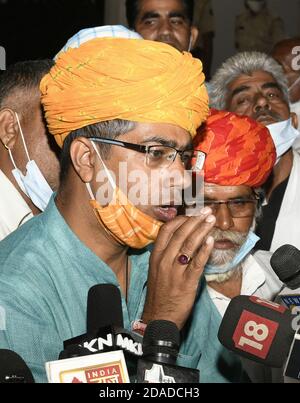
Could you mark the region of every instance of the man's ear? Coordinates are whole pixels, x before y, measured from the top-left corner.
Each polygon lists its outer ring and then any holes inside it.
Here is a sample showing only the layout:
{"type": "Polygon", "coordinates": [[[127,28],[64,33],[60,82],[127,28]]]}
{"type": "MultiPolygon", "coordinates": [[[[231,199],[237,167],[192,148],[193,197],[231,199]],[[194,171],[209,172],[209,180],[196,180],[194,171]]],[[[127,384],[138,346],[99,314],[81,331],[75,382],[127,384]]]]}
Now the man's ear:
{"type": "Polygon", "coordinates": [[[12,150],[14,147],[18,137],[19,133],[18,125],[17,124],[15,114],[12,110],[8,108],[5,108],[0,111],[0,142],[7,148],[12,150]]]}
{"type": "Polygon", "coordinates": [[[88,139],[83,137],[79,137],[73,141],[70,147],[70,157],[74,168],[77,174],[81,179],[84,183],[88,183],[92,181],[94,177],[95,171],[95,165],[97,160],[95,155],[96,153],[91,143],[88,139]]]}
{"type": "Polygon", "coordinates": [[[291,112],[290,116],[292,120],[293,127],[296,129],[298,129],[298,126],[300,122],[299,123],[298,115],[296,114],[297,113],[291,112]]]}
{"type": "Polygon", "coordinates": [[[192,26],[191,29],[191,49],[189,50],[193,50],[195,46],[200,35],[199,36],[199,31],[197,27],[196,26],[192,26]]]}

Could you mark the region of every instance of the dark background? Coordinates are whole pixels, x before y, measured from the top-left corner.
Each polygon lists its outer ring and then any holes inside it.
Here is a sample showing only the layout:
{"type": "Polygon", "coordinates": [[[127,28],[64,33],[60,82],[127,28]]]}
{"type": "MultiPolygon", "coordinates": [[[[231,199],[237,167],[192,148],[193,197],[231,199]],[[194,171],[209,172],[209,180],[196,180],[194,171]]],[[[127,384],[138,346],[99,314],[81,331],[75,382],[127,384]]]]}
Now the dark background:
{"type": "Polygon", "coordinates": [[[6,59],[7,65],[18,61],[41,58],[53,58],[56,53],[64,46],[68,39],[81,29],[89,27],[102,25],[104,20],[104,0],[0,0],[0,45],[6,49],[6,59]]]}

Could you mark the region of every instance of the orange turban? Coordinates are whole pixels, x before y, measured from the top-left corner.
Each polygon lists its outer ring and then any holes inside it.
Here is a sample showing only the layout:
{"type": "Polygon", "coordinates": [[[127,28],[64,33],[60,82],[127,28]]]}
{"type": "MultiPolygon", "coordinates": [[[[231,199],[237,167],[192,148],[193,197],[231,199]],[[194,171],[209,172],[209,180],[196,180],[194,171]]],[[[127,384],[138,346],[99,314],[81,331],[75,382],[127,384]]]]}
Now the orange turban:
{"type": "Polygon", "coordinates": [[[202,64],[189,53],[182,53],[167,44],[143,40],[114,38],[98,38],[87,42],[76,49],[70,49],[58,57],[56,64],[42,80],[41,85],[42,100],[50,133],[54,135],[57,142],[61,147],[69,133],[77,129],[96,123],[118,119],[128,120],[145,123],[165,123],[177,125],[189,132],[194,136],[197,129],[206,118],[208,114],[208,96],[204,83],[205,77],[202,71],[202,64]]]}
{"type": "Polygon", "coordinates": [[[252,187],[259,187],[266,181],[272,170],[276,160],[276,151],[272,138],[268,129],[259,123],[247,117],[242,117],[229,112],[212,110],[209,118],[194,140],[194,144],[196,149],[206,152],[207,156],[204,167],[204,178],[205,182],[226,186],[231,186],[246,185],[252,187]]]}

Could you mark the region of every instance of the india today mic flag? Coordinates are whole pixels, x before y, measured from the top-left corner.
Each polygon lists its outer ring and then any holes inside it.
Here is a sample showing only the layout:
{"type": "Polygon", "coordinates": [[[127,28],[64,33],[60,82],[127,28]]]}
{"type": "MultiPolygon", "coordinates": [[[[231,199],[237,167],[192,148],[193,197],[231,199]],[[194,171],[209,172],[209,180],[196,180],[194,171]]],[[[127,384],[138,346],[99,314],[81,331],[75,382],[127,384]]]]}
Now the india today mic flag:
{"type": "Polygon", "coordinates": [[[46,370],[49,383],[126,383],[130,383],[129,377],[125,361],[124,355],[122,351],[115,351],[113,352],[103,353],[99,354],[51,362],[46,363],[46,370]]]}

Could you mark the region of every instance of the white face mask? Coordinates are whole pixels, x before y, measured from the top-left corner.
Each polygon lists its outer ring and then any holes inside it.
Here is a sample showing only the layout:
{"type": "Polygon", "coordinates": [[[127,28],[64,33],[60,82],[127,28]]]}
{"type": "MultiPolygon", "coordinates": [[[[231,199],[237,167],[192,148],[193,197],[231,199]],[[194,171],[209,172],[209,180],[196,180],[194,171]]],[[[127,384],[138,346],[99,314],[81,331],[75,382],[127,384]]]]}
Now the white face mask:
{"type": "Polygon", "coordinates": [[[24,136],[20,123],[19,118],[17,112],[16,117],[22,140],[28,161],[26,168],[26,173],[25,175],[18,169],[16,165],[10,149],[8,149],[11,161],[15,169],[12,172],[21,190],[30,198],[34,205],[42,211],[45,210],[53,193],[53,192],[40,170],[37,165],[36,162],[30,159],[24,136]]]}
{"type": "Polygon", "coordinates": [[[267,127],[269,130],[274,142],[276,148],[277,158],[276,165],[280,161],[281,157],[292,147],[294,143],[300,136],[300,132],[294,128],[292,122],[291,118],[287,120],[282,122],[269,125],[267,127]]]}
{"type": "Polygon", "coordinates": [[[252,0],[248,0],[247,3],[247,4],[249,8],[252,12],[257,14],[258,13],[264,8],[265,4],[265,2],[263,1],[252,0]]]}

